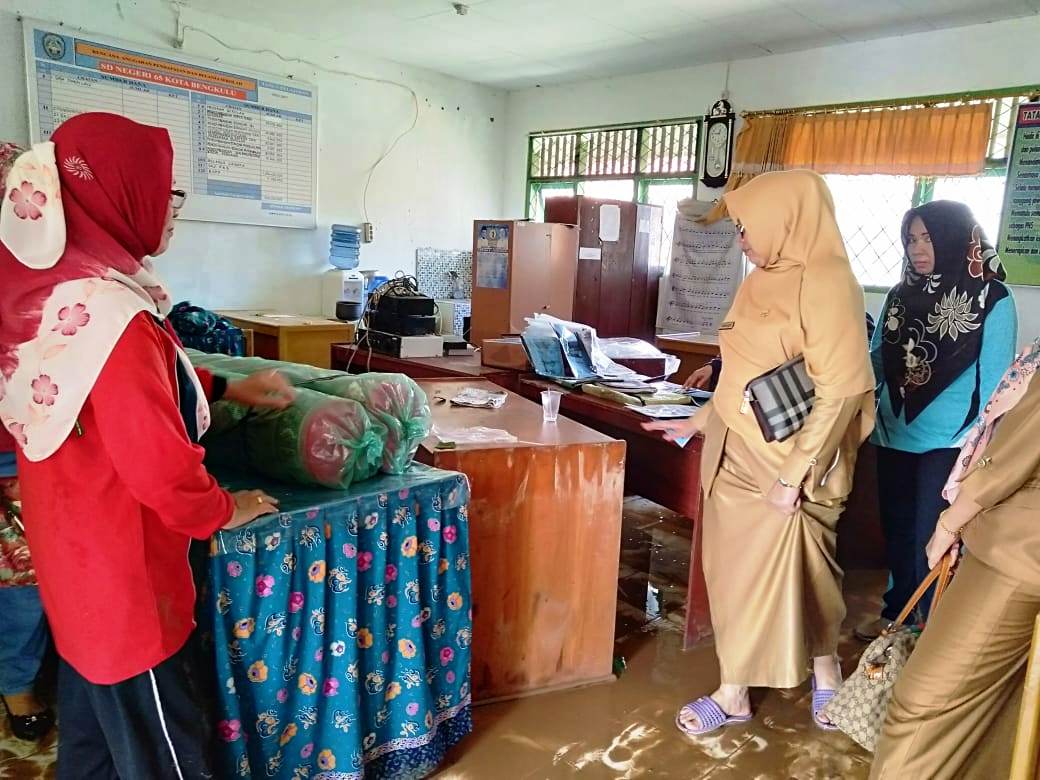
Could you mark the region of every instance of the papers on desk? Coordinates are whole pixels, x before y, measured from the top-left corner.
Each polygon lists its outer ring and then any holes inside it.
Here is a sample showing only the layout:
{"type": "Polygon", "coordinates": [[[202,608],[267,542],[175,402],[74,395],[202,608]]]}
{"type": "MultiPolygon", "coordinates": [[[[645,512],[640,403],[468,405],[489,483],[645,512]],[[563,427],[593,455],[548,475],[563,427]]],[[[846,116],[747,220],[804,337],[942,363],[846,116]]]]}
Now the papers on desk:
{"type": "Polygon", "coordinates": [[[694,405],[653,405],[649,406],[635,405],[629,404],[627,408],[645,416],[655,419],[683,419],[691,417],[697,412],[699,407],[694,405]]]}
{"type": "Polygon", "coordinates": [[[476,388],[466,388],[451,399],[451,405],[456,406],[490,409],[499,409],[504,405],[507,399],[507,393],[503,391],[492,391],[476,388]]]}
{"type": "Polygon", "coordinates": [[[574,331],[567,327],[568,323],[547,318],[536,318],[529,321],[521,336],[521,340],[533,367],[540,376],[553,379],[561,379],[566,378],[580,380],[596,378],[597,374],[586,346],[574,331]]]}
{"type": "Polygon", "coordinates": [[[648,381],[647,377],[613,360],[659,358],[665,359],[665,374],[670,375],[678,369],[679,360],[673,356],[666,355],[651,344],[636,339],[622,338],[600,341],[594,328],[583,324],[561,320],[544,314],[537,314],[531,318],[526,318],[527,325],[520,337],[529,361],[537,374],[570,387],[589,380],[612,381],[648,381]]]}
{"type": "Polygon", "coordinates": [[[664,391],[677,393],[689,396],[696,402],[704,402],[712,399],[713,393],[709,391],[693,388],[684,388],[682,385],[670,382],[659,382],[654,385],[664,391]]]}
{"type": "Polygon", "coordinates": [[[658,387],[639,380],[604,380],[597,383],[603,386],[624,393],[631,395],[655,395],[658,391],[658,387]]]}
{"type": "Polygon", "coordinates": [[[621,405],[643,406],[652,405],[660,406],[681,405],[692,403],[692,399],[685,395],[654,390],[651,394],[631,393],[596,383],[588,383],[581,386],[582,392],[621,405]]]}
{"type": "Polygon", "coordinates": [[[504,430],[487,428],[482,426],[454,429],[444,429],[434,426],[433,435],[442,443],[450,443],[454,445],[499,443],[518,443],[517,437],[504,430]]]}

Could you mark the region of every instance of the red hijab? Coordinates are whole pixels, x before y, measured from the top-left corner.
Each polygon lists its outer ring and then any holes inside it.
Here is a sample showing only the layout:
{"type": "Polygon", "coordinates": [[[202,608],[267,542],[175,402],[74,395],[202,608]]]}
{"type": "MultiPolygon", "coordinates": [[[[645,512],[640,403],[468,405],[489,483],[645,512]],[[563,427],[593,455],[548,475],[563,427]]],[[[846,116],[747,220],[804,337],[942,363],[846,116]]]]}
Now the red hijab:
{"type": "MultiPolygon", "coordinates": [[[[40,461],[55,453],[69,435],[101,371],[129,323],[143,311],[161,319],[169,312],[169,300],[147,257],[160,247],[171,198],[173,152],[167,131],[108,114],[84,114],[69,120],[55,132],[50,143],[38,144],[16,160],[6,179],[6,191],[0,206],[0,374],[0,424],[10,432],[28,460],[40,461]]],[[[208,409],[200,386],[197,419],[200,435],[209,427],[208,409]]],[[[190,368],[187,356],[181,352],[180,361],[190,368]]]]}
{"type": "MultiPolygon", "coordinates": [[[[43,308],[55,286],[68,281],[104,276],[111,268],[130,277],[142,270],[144,258],[160,246],[172,187],[173,151],[167,130],[143,125],[113,114],[88,113],[67,120],[52,135],[60,184],[60,199],[63,209],[67,236],[63,252],[52,267],[39,270],[27,267],[1,242],[0,246],[0,369],[7,379],[18,365],[15,353],[19,346],[38,336],[43,308]]],[[[12,200],[20,183],[14,181],[5,195],[12,200]]]]}

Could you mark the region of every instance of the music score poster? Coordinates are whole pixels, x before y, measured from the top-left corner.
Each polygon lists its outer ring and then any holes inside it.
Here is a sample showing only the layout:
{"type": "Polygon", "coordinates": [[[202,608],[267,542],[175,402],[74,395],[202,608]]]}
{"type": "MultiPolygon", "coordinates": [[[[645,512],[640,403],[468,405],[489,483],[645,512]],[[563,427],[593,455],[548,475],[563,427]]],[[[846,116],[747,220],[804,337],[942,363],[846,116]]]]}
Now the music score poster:
{"type": "Polygon", "coordinates": [[[744,263],[734,223],[727,218],[711,224],[700,224],[692,212],[703,210],[687,208],[679,210],[676,219],[670,268],[662,280],[658,314],[658,328],[665,333],[698,333],[714,336],[729,309],[744,272],[744,263]]]}

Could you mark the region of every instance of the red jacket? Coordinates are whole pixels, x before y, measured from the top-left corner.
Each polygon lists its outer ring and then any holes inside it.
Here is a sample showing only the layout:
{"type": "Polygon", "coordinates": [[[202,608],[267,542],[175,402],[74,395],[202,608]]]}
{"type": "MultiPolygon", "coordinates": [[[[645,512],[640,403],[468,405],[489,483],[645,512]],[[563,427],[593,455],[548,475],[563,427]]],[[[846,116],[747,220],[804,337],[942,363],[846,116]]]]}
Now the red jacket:
{"type": "MultiPolygon", "coordinates": [[[[113,684],[136,676],[168,659],[183,646],[194,627],[195,590],[187,557],[191,538],[205,540],[232,518],[233,498],[219,487],[203,466],[203,449],[191,443],[179,412],[174,337],[157,327],[148,314],[137,315],[112,352],[80,414],[78,427],[53,456],[34,464],[20,455],[18,465],[25,525],[42,598],[59,654],[85,678],[96,684],[113,684]]],[[[212,377],[204,376],[203,387],[212,387],[212,377]]]]}

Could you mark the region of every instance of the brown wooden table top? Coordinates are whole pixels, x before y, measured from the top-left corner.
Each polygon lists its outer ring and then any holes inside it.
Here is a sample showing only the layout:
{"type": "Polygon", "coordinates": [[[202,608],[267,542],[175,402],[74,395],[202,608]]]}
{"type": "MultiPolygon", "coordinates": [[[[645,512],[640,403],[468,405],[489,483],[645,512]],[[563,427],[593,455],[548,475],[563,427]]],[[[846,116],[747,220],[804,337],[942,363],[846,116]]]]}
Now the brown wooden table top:
{"type": "MultiPolygon", "coordinates": [[[[600,445],[618,441],[561,415],[555,423],[544,423],[540,400],[536,403],[486,380],[432,379],[417,379],[417,383],[428,395],[434,425],[442,431],[481,426],[489,428],[505,430],[517,437],[518,441],[512,444],[482,444],[458,445],[457,449],[496,449],[505,447],[560,446],[591,444],[600,445]],[[480,409],[451,406],[450,399],[468,387],[507,393],[506,405],[498,409],[480,409]]],[[[432,435],[421,445],[429,452],[436,452],[437,438],[432,435]]]]}
{"type": "Polygon", "coordinates": [[[345,335],[352,334],[355,328],[354,324],[337,320],[332,320],[319,316],[309,316],[268,311],[244,310],[219,310],[217,314],[237,323],[241,323],[256,330],[274,331],[281,328],[290,328],[296,330],[341,332],[345,335]]]}
{"type": "Polygon", "coordinates": [[[549,381],[533,375],[524,375],[519,380],[517,389],[520,394],[528,398],[540,397],[540,392],[548,387],[558,390],[564,395],[561,401],[561,410],[576,412],[592,420],[616,427],[626,432],[640,435],[652,439],[663,439],[663,434],[647,431],[642,428],[643,423],[651,422],[651,418],[604,399],[584,393],[579,390],[571,391],[549,381]]]}
{"type": "MultiPolygon", "coordinates": [[[[372,352],[370,365],[376,369],[390,372],[403,373],[414,378],[419,377],[438,378],[469,377],[478,378],[516,373],[508,369],[498,368],[482,365],[479,354],[445,357],[403,358],[372,352]]],[[[347,363],[354,354],[353,364],[369,365],[369,350],[352,344],[333,344],[332,349],[333,365],[347,363]]]]}

